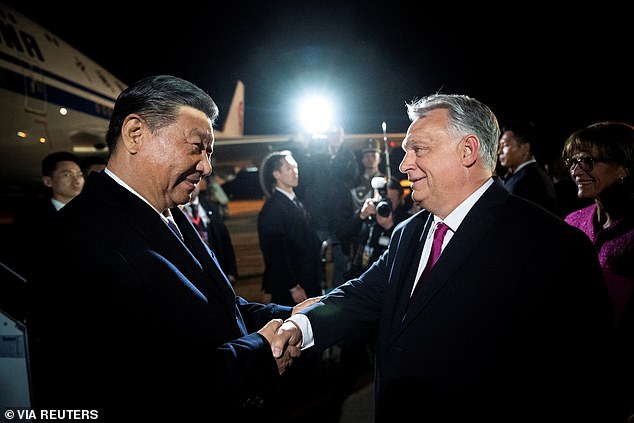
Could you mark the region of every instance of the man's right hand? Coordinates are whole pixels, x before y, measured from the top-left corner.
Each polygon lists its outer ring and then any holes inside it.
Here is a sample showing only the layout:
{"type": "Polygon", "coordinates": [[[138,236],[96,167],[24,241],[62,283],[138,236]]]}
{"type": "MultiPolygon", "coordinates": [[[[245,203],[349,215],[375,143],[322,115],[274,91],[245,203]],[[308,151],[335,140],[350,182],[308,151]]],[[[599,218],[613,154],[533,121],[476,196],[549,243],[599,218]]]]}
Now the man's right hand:
{"type": "MultiPolygon", "coordinates": [[[[282,374],[292,363],[294,358],[299,356],[301,352],[301,347],[289,344],[279,356],[275,356],[279,374],[282,374]]],[[[266,324],[263,328],[258,331],[258,333],[265,337],[272,347],[274,339],[277,335],[277,330],[282,327],[282,319],[273,319],[266,324]]],[[[301,343],[301,334],[300,336],[300,345],[301,343]]]]}
{"type": "Polygon", "coordinates": [[[279,329],[283,323],[283,319],[272,319],[263,327],[257,331],[258,333],[265,337],[270,344],[276,334],[278,328],[279,329]]]}
{"type": "Polygon", "coordinates": [[[282,357],[283,353],[288,353],[293,357],[298,357],[301,351],[302,334],[298,326],[290,320],[287,320],[278,328],[271,342],[272,351],[273,355],[276,359],[282,357]]]}
{"type": "Polygon", "coordinates": [[[359,212],[359,217],[361,220],[365,220],[369,217],[375,215],[376,215],[376,210],[375,199],[373,198],[369,198],[365,200],[365,201],[359,212]]]}

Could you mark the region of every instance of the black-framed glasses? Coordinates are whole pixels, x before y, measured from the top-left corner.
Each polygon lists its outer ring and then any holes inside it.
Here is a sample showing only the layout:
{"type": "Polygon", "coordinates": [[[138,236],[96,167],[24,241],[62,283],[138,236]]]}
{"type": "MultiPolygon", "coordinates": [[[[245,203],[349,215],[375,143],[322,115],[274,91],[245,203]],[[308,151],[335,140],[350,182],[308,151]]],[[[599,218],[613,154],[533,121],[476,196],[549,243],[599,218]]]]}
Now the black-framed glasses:
{"type": "Polygon", "coordinates": [[[589,172],[593,170],[594,163],[601,162],[608,162],[610,159],[600,157],[596,158],[597,157],[586,156],[588,157],[574,158],[569,157],[564,159],[564,163],[567,169],[572,171],[574,166],[577,165],[585,172],[589,172]]]}

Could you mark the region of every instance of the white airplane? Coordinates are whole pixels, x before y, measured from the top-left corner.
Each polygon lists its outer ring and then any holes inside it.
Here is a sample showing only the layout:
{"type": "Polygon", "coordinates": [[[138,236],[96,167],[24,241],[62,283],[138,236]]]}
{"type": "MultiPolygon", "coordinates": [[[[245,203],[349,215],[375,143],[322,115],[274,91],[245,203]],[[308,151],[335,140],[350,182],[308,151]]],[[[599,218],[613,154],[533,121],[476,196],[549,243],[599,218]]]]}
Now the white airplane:
{"type": "Polygon", "coordinates": [[[0,96],[3,112],[0,116],[0,146],[3,152],[0,156],[0,178],[4,184],[40,183],[40,161],[47,154],[61,149],[83,154],[100,154],[105,148],[104,136],[116,97],[126,86],[122,81],[48,31],[7,6],[0,4],[0,96]]]}
{"type": "MultiPolygon", "coordinates": [[[[0,3],[0,101],[1,107],[0,124],[0,180],[4,188],[40,185],[40,164],[43,157],[51,152],[62,150],[71,151],[81,157],[92,155],[107,155],[105,136],[116,98],[127,85],[104,68],[44,28],[14,9],[0,3]]],[[[242,81],[237,81],[230,107],[226,115],[222,130],[214,129],[217,149],[225,140],[230,145],[269,141],[268,137],[244,137],[244,85],[242,81]]],[[[236,157],[235,151],[228,151],[221,156],[236,157]]]]}

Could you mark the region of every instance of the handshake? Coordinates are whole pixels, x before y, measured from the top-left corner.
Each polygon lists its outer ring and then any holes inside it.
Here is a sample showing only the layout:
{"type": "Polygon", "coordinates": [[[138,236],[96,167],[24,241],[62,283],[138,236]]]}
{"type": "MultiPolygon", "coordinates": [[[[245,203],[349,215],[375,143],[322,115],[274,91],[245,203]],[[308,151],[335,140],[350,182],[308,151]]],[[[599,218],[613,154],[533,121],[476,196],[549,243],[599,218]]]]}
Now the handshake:
{"type": "MultiPolygon", "coordinates": [[[[299,357],[301,352],[302,338],[302,333],[298,326],[293,322],[289,320],[285,322],[281,319],[273,319],[257,332],[265,337],[271,346],[272,352],[277,364],[278,370],[280,375],[291,365],[294,358],[299,357]]],[[[292,314],[294,314],[314,303],[319,301],[322,297],[313,297],[305,300],[293,307],[292,314]]]]}

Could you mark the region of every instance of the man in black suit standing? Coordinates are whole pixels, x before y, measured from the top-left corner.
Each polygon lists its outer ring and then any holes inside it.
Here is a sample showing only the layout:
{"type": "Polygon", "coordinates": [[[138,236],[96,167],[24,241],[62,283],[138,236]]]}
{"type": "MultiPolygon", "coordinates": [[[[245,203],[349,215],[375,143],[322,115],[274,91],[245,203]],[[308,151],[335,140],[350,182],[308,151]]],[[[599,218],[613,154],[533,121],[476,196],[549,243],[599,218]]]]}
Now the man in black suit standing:
{"type": "Polygon", "coordinates": [[[407,104],[411,123],[402,146],[406,153],[399,167],[412,183],[412,198],[424,208],[396,227],[387,250],[363,275],[346,283],[282,324],[273,343],[274,354],[279,354],[289,345],[321,349],[377,321],[378,327],[375,355],[375,422],[416,420],[431,422],[538,422],[611,421],[603,396],[610,388],[606,380],[611,328],[609,299],[593,247],[584,236],[544,209],[508,192],[494,175],[500,130],[495,115],[487,106],[468,96],[435,94],[407,104]],[[441,254],[435,264],[427,257],[441,254]],[[435,233],[446,230],[443,241],[435,233]]]}
{"type": "Polygon", "coordinates": [[[55,244],[42,258],[41,273],[33,282],[31,311],[27,319],[34,353],[34,407],[44,409],[67,410],[96,410],[99,421],[203,421],[228,416],[239,421],[250,418],[267,421],[267,405],[292,357],[274,360],[269,343],[282,320],[301,308],[249,302],[237,296],[217,260],[181,209],[204,176],[210,174],[214,138],[212,126],[219,112],[211,97],[193,84],[176,77],[162,75],[145,78],[126,88],[117,99],[106,138],[110,154],[106,170],[91,173],[82,193],[57,213],[55,244]]]}
{"type": "Polygon", "coordinates": [[[266,199],[258,215],[257,227],[260,246],[265,266],[262,282],[262,289],[271,295],[271,301],[278,304],[293,306],[307,298],[322,295],[322,282],[321,243],[315,229],[310,225],[310,218],[302,203],[295,194],[294,188],[298,185],[299,177],[298,164],[289,150],[271,152],[264,158],[260,167],[260,183],[266,199]]]}
{"type": "MultiPolygon", "coordinates": [[[[58,212],[62,208],[82,191],[85,183],[85,178],[80,166],[80,158],[69,151],[56,151],[45,156],[41,163],[42,174],[41,179],[44,190],[43,195],[39,196],[32,200],[26,201],[22,208],[15,216],[15,228],[16,240],[26,240],[32,246],[42,247],[47,249],[55,245],[55,240],[49,241],[51,224],[58,212]]],[[[32,256],[24,254],[23,249],[13,249],[10,256],[15,257],[15,270],[28,280],[32,277],[35,269],[32,256]]]]}
{"type": "Polygon", "coordinates": [[[536,126],[532,122],[523,120],[508,121],[502,128],[498,151],[500,165],[506,168],[508,172],[504,176],[504,185],[509,192],[529,200],[556,214],[559,214],[555,187],[553,181],[537,158],[536,154],[539,149],[540,141],[536,126]]]}

